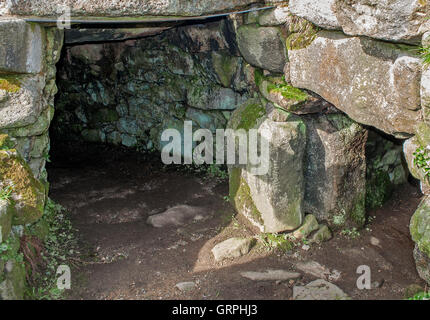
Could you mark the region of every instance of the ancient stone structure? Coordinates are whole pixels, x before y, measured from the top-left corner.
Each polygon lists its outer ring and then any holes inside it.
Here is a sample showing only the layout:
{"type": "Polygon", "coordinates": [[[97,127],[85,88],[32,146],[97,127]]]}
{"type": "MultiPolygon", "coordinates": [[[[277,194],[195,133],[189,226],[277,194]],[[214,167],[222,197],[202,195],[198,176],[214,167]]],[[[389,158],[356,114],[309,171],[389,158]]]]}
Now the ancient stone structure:
{"type": "MultiPolygon", "coordinates": [[[[270,144],[270,168],[264,176],[251,175],[248,165],[230,167],[230,198],[237,211],[245,216],[262,232],[296,231],[306,220],[306,213],[316,217],[321,229],[364,225],[366,209],[384,202],[394,186],[406,181],[407,173],[402,161],[402,151],[410,173],[421,182],[421,190],[426,196],[411,221],[411,235],[417,246],[414,253],[419,273],[430,284],[430,222],[428,164],[418,159],[429,159],[430,133],[428,114],[430,102],[430,69],[423,65],[416,49],[421,43],[426,44],[430,6],[425,1],[413,0],[378,1],[358,0],[296,0],[271,2],[274,8],[181,25],[180,17],[201,16],[246,9],[251,5],[266,6],[269,2],[253,0],[216,1],[199,0],[175,1],[73,1],[70,8],[72,24],[81,19],[126,21],[131,27],[60,30],[54,23],[64,8],[63,1],[0,1],[0,189],[4,199],[0,199],[0,243],[6,244],[11,254],[18,252],[20,239],[29,225],[37,224],[43,213],[49,187],[45,164],[48,159],[50,147],[49,126],[58,137],[119,145],[144,151],[161,149],[160,134],[164,128],[182,128],[185,120],[192,120],[196,128],[258,130],[270,144]],[[404,141],[403,149],[373,133],[368,125],[404,141]],[[62,66],[57,74],[56,65],[61,55],[62,66]],[[54,103],[58,85],[60,91],[54,103]]],[[[2,260],[0,251],[0,298],[23,298],[25,270],[20,261],[2,260]]]]}

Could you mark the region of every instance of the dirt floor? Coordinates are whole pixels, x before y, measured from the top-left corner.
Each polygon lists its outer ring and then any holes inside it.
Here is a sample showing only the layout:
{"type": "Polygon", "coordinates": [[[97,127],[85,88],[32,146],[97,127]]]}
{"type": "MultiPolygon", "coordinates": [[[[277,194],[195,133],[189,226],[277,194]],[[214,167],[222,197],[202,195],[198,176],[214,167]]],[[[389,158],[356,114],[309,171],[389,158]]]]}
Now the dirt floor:
{"type": "Polygon", "coordinates": [[[340,271],[338,279],[332,281],[354,299],[403,299],[405,288],[412,284],[425,285],[417,275],[412,255],[413,246],[408,229],[409,221],[421,197],[416,187],[409,185],[402,186],[384,207],[369,213],[371,219],[367,227],[356,238],[336,232],[333,239],[321,245],[313,245],[306,251],[299,246],[290,252],[270,251],[258,242],[249,254],[234,260],[215,263],[211,250],[214,245],[233,236],[255,235],[241,216],[236,216],[233,209],[224,197],[228,194],[228,183],[174,170],[165,170],[158,162],[132,154],[95,150],[93,154],[86,152],[86,156],[74,159],[65,155],[55,157],[49,169],[51,185],[51,198],[66,207],[71,214],[73,223],[78,230],[83,253],[87,251],[87,262],[73,272],[69,299],[292,299],[292,289],[294,285],[308,283],[318,277],[302,272],[302,278],[294,281],[253,281],[242,277],[240,273],[244,271],[263,271],[271,269],[297,270],[296,264],[300,262],[316,261],[335,274],[340,271]],[[147,217],[179,204],[185,204],[198,207],[204,212],[203,216],[181,227],[153,228],[146,223],[147,217]],[[359,275],[355,272],[360,265],[371,266],[373,290],[359,290],[355,284],[359,275]],[[182,292],[174,287],[178,282],[193,281],[197,286],[192,291],[182,292]]]}

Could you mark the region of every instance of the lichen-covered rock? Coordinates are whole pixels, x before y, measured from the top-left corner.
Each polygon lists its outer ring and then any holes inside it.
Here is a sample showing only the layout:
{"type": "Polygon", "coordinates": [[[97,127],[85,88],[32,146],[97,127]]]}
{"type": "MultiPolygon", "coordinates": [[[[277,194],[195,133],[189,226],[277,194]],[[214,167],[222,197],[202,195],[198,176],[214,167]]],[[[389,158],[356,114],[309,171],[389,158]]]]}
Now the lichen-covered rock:
{"type": "Polygon", "coordinates": [[[231,86],[233,79],[233,77],[236,73],[240,62],[240,58],[232,56],[223,52],[218,52],[214,51],[212,54],[212,63],[219,80],[222,85],[227,88],[231,86]]]}
{"type": "Polygon", "coordinates": [[[254,66],[277,73],[282,73],[284,66],[287,61],[286,50],[280,30],[276,27],[259,27],[255,25],[242,25],[237,31],[237,40],[240,52],[247,62],[254,66]]]}
{"type": "Polygon", "coordinates": [[[430,7],[426,1],[418,0],[398,0],[386,1],[364,0],[346,0],[342,1],[335,1],[335,8],[337,20],[346,34],[365,36],[384,40],[411,43],[419,43],[424,32],[429,29],[424,25],[428,23],[427,18],[430,12],[430,7]]]}
{"type": "Polygon", "coordinates": [[[313,234],[309,240],[310,243],[322,243],[322,242],[330,240],[332,238],[332,234],[330,230],[327,225],[321,224],[323,225],[320,225],[318,230],[313,234]]]}
{"type": "Polygon", "coordinates": [[[27,126],[36,122],[43,109],[43,91],[45,84],[44,77],[40,75],[31,76],[15,75],[0,75],[0,95],[4,97],[0,102],[0,128],[5,129],[27,126]]]}
{"type": "Polygon", "coordinates": [[[310,214],[309,214],[305,216],[303,224],[296,230],[291,234],[297,239],[307,238],[311,233],[319,228],[319,225],[317,220],[314,215],[310,214]]]}
{"type": "Polygon", "coordinates": [[[25,266],[22,260],[22,256],[20,259],[18,251],[20,247],[20,239],[17,235],[12,233],[10,237],[7,239],[9,247],[9,250],[5,253],[9,257],[13,258],[7,261],[0,259],[0,267],[4,266],[3,267],[0,273],[0,300],[22,300],[24,297],[26,274],[25,266]]]}
{"type": "Polygon", "coordinates": [[[387,133],[402,137],[407,137],[407,133],[413,133],[416,124],[420,118],[420,97],[419,93],[421,70],[421,63],[420,59],[412,55],[410,50],[403,49],[398,46],[365,38],[349,37],[337,32],[321,31],[310,45],[303,49],[288,51],[290,62],[290,75],[293,86],[310,90],[315,92],[344,112],[353,119],[361,123],[373,126],[387,133]]]}
{"type": "Polygon", "coordinates": [[[241,95],[228,88],[219,87],[203,86],[200,87],[196,86],[189,89],[187,93],[187,102],[190,106],[201,109],[208,110],[234,110],[237,106],[241,104],[242,100],[241,95]]]}
{"type": "Polygon", "coordinates": [[[13,18],[0,21],[0,71],[6,73],[39,73],[42,68],[42,62],[44,57],[43,48],[44,43],[43,40],[44,36],[41,26],[27,23],[23,20],[13,18]]]}
{"type": "Polygon", "coordinates": [[[12,149],[13,150],[0,150],[0,182],[3,187],[10,186],[14,189],[11,195],[11,200],[14,206],[15,212],[13,219],[13,224],[18,225],[32,223],[38,220],[43,215],[45,200],[45,190],[43,185],[37,180],[35,178],[31,170],[24,160],[20,157],[16,151],[12,149]]]}
{"type": "Polygon", "coordinates": [[[362,226],[365,221],[365,191],[366,177],[365,146],[368,132],[359,124],[341,114],[329,114],[327,115],[311,115],[303,117],[307,128],[307,144],[305,178],[306,182],[305,203],[305,211],[315,215],[319,221],[327,221],[331,226],[336,227],[347,225],[362,226]]]}
{"type": "Polygon", "coordinates": [[[326,29],[340,29],[341,27],[337,20],[335,13],[333,10],[333,5],[336,0],[321,0],[317,1],[311,0],[290,0],[289,4],[289,8],[292,14],[306,19],[319,26],[326,29]]]}
{"type": "Polygon", "coordinates": [[[419,245],[415,245],[414,251],[413,253],[416,265],[417,273],[418,271],[419,276],[423,279],[430,285],[430,257],[422,252],[420,250],[418,246],[419,245]]]}
{"type": "Polygon", "coordinates": [[[411,235],[413,240],[416,244],[421,252],[425,254],[430,258],[430,197],[426,196],[421,202],[411,219],[410,228],[411,235]]]}
{"type": "Polygon", "coordinates": [[[276,104],[276,105],[289,112],[294,112],[302,110],[304,105],[311,100],[315,101],[316,99],[309,95],[305,92],[286,83],[284,79],[280,77],[264,77],[259,70],[256,70],[255,77],[255,82],[259,89],[261,94],[268,100],[276,104]]]}
{"type": "Polygon", "coordinates": [[[303,209],[304,186],[303,169],[303,161],[306,144],[306,129],[304,124],[299,118],[291,116],[284,122],[275,122],[266,118],[260,119],[255,127],[261,135],[262,139],[266,139],[270,143],[268,159],[268,173],[256,175],[251,173],[250,166],[245,169],[234,168],[231,172],[230,181],[230,196],[237,210],[248,218],[262,232],[278,232],[297,229],[302,223],[304,218],[303,209]]]}

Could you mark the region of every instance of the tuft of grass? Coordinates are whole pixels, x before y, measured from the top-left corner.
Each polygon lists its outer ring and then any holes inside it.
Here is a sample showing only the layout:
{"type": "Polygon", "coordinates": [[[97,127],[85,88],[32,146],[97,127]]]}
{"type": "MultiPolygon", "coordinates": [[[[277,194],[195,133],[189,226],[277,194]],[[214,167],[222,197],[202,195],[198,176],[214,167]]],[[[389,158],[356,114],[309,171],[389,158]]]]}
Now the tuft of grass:
{"type": "Polygon", "coordinates": [[[424,65],[424,66],[428,67],[430,64],[430,47],[428,46],[424,46],[419,49],[419,52],[421,56],[422,61],[424,65]]]}
{"type": "Polygon", "coordinates": [[[6,186],[8,187],[1,188],[0,191],[0,200],[4,200],[5,201],[10,202],[11,197],[13,190],[13,186],[6,186]]]}

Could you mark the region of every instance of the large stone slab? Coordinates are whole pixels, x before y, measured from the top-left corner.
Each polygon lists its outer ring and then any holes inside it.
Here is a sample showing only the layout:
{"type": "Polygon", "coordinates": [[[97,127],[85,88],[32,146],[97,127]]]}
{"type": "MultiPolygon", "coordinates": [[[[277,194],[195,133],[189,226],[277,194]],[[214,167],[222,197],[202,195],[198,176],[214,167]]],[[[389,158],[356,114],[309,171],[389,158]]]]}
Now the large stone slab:
{"type": "Polygon", "coordinates": [[[328,29],[342,29],[338,21],[334,11],[333,6],[336,0],[321,0],[317,1],[311,0],[290,0],[289,5],[290,10],[292,14],[303,18],[310,21],[315,24],[323,28],[328,29]]]}
{"type": "Polygon", "coordinates": [[[366,166],[365,155],[365,148],[367,137],[367,130],[343,114],[329,114],[327,115],[310,115],[303,117],[307,128],[307,144],[305,178],[306,182],[305,201],[305,212],[315,214],[319,222],[324,220],[334,227],[339,227],[347,225],[362,226],[365,221],[366,166]]]}
{"type": "Polygon", "coordinates": [[[258,131],[269,143],[268,171],[264,174],[257,175],[251,173],[249,165],[245,169],[235,168],[231,170],[230,179],[230,196],[236,209],[250,220],[262,232],[278,232],[297,229],[302,223],[304,218],[303,209],[304,187],[303,165],[306,143],[306,129],[304,124],[299,118],[291,116],[286,122],[275,122],[266,118],[261,119],[257,125],[258,131]]]}
{"type": "MultiPolygon", "coordinates": [[[[104,17],[135,16],[156,15],[189,16],[208,14],[223,11],[236,9],[257,2],[254,0],[233,0],[229,1],[209,0],[136,0],[118,0],[114,1],[110,0],[92,0],[86,1],[81,0],[79,1],[67,2],[72,16],[89,16],[104,17]]],[[[17,0],[7,2],[2,11],[3,14],[25,15],[38,16],[58,16],[58,11],[64,10],[65,6],[65,2],[61,0],[17,0]]]]}
{"type": "Polygon", "coordinates": [[[411,43],[419,43],[422,35],[428,28],[428,18],[430,11],[430,7],[427,1],[417,0],[335,0],[335,6],[336,16],[345,33],[351,35],[359,35],[391,41],[397,41],[411,43]]]}
{"type": "Polygon", "coordinates": [[[256,25],[243,25],[237,31],[237,40],[240,52],[246,61],[252,65],[273,72],[282,73],[287,60],[286,55],[286,48],[281,38],[282,36],[278,27],[259,27],[256,25]]]}
{"type": "Polygon", "coordinates": [[[17,73],[37,73],[41,71],[43,58],[43,44],[44,46],[42,28],[38,25],[31,25],[22,20],[16,19],[9,19],[5,20],[0,20],[0,72],[17,73]]]}
{"type": "Polygon", "coordinates": [[[400,137],[404,137],[414,132],[414,128],[420,117],[420,91],[421,62],[419,58],[413,55],[411,50],[398,46],[365,38],[349,37],[339,32],[322,31],[318,33],[316,38],[310,45],[301,49],[288,51],[290,62],[290,75],[292,84],[296,87],[309,89],[317,93],[358,122],[375,127],[385,132],[400,137]]]}

